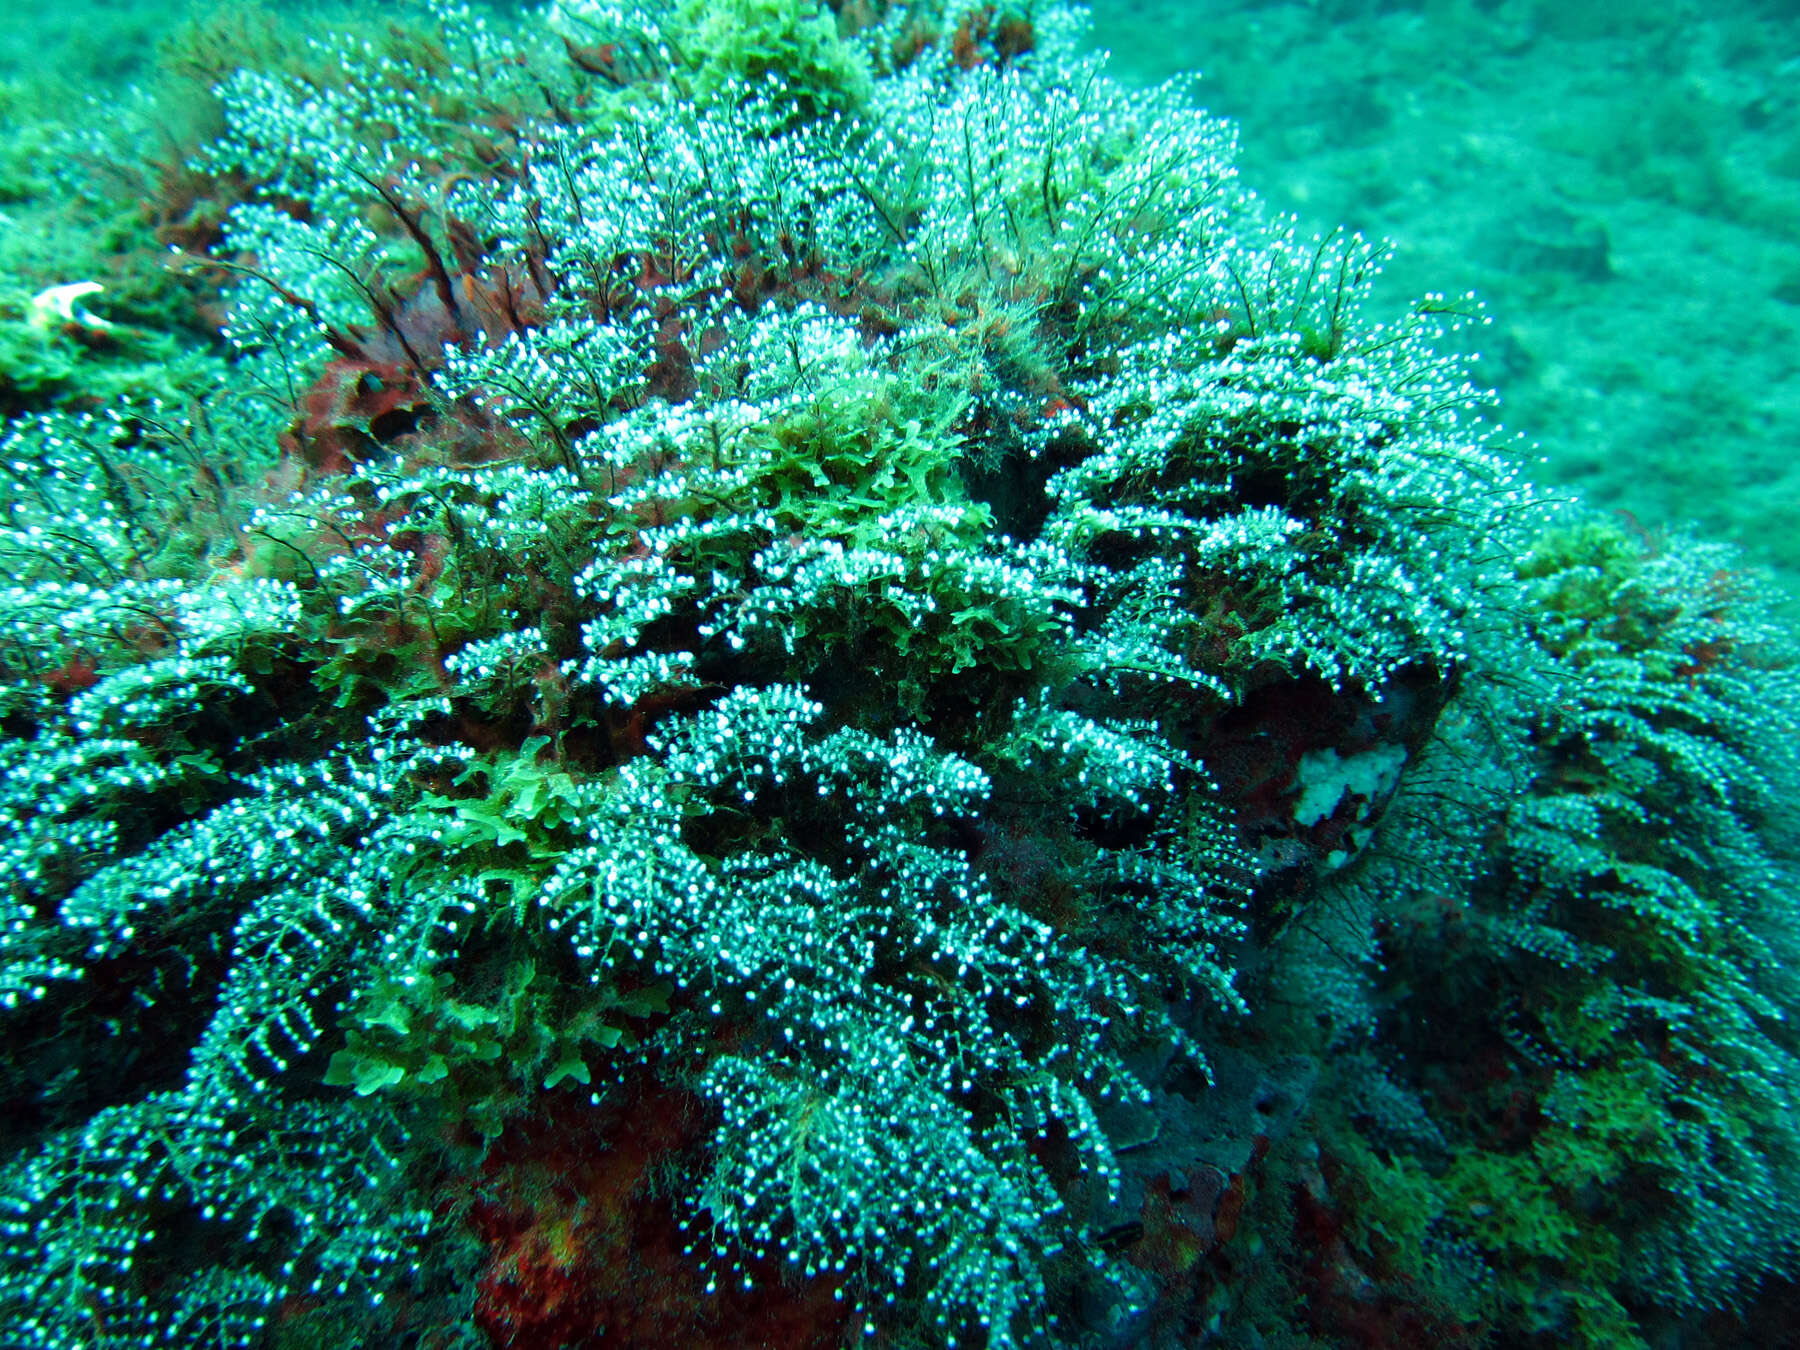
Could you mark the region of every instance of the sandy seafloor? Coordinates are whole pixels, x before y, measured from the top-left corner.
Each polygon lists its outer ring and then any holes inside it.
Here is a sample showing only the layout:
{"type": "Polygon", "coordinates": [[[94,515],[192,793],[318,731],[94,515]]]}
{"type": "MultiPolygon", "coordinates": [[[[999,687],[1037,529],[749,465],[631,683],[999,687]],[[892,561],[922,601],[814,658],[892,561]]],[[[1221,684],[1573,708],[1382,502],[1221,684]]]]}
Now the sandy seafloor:
{"type": "MultiPolygon", "coordinates": [[[[1689,524],[1708,537],[1731,540],[1800,596],[1800,0],[1420,0],[1412,4],[1351,0],[1264,4],[1233,0],[1102,0],[1093,7],[1093,42],[1115,53],[1114,74],[1140,84],[1199,70],[1199,101],[1241,123],[1243,179],[1310,232],[1344,225],[1395,243],[1376,315],[1426,291],[1478,292],[1495,322],[1479,336],[1479,378],[1501,391],[1500,417],[1541,482],[1572,487],[1603,507],[1627,511],[1650,532],[1689,524]]],[[[41,108],[63,114],[84,95],[116,98],[184,8],[176,4],[65,2],[12,12],[0,35],[0,135],[13,134],[41,108]]]]}
{"type": "Polygon", "coordinates": [[[1201,103],[1241,123],[1243,179],[1310,231],[1344,225],[1393,241],[1397,252],[1382,281],[1384,305],[1397,307],[1422,291],[1477,292],[1494,322],[1478,339],[1480,379],[1501,391],[1499,419],[1525,441],[1540,481],[1573,487],[1599,506],[1628,512],[1649,531],[1685,526],[1733,543],[1800,595],[1800,4],[1582,0],[1442,0],[1402,6],[1370,3],[1254,4],[1217,0],[1105,0],[1095,7],[1094,40],[1116,53],[1115,74],[1146,83],[1197,68],[1201,103]]]}

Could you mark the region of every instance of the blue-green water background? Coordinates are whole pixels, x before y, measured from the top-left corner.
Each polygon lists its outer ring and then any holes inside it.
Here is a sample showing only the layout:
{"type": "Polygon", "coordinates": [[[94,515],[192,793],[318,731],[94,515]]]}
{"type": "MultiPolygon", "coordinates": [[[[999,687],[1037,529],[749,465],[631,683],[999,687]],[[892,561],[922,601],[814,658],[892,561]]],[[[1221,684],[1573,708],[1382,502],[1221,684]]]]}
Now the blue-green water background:
{"type": "MultiPolygon", "coordinates": [[[[1241,123],[1244,179],[1311,231],[1346,225],[1396,245],[1379,299],[1391,307],[1427,290],[1481,294],[1495,322],[1479,336],[1479,378],[1502,393],[1501,417],[1541,481],[1569,486],[1603,507],[1627,511],[1650,532],[1683,525],[1735,543],[1800,595],[1800,5],[1750,0],[1719,4],[1602,0],[1324,0],[1294,5],[1218,0],[1104,0],[1093,7],[1092,42],[1115,53],[1115,74],[1142,84],[1197,70],[1202,104],[1241,123]]],[[[42,121],[101,115],[143,72],[186,8],[172,4],[72,2],[13,9],[0,35],[0,135],[27,136],[42,121]]],[[[0,204],[5,229],[31,230],[31,213],[0,204]]]]}

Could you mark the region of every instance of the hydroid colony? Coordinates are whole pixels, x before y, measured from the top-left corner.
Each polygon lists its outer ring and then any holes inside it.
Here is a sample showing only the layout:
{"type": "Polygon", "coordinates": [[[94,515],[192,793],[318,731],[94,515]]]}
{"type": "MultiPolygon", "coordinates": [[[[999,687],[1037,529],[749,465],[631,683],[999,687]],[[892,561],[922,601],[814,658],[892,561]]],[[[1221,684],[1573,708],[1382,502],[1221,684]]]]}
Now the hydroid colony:
{"type": "Polygon", "coordinates": [[[1522,485],[1445,337],[1479,313],[1435,296],[1388,324],[1361,313],[1378,249],[1269,218],[1232,174],[1232,134],[1181,87],[1127,91],[1081,50],[1075,11],[690,0],[640,9],[571,2],[507,31],[448,6],[231,73],[215,90],[225,128],[176,182],[217,209],[191,256],[229,289],[228,354],[200,396],[23,411],[7,430],[1,621],[8,1147],[0,1189],[0,1315],[15,1345],[455,1343],[1340,1344],[1371,1336],[1616,1345],[1716,1308],[1726,1328],[1792,1267],[1795,1218],[1789,826],[1794,690],[1788,649],[1727,557],[1692,542],[1640,540],[1522,485]]]}

